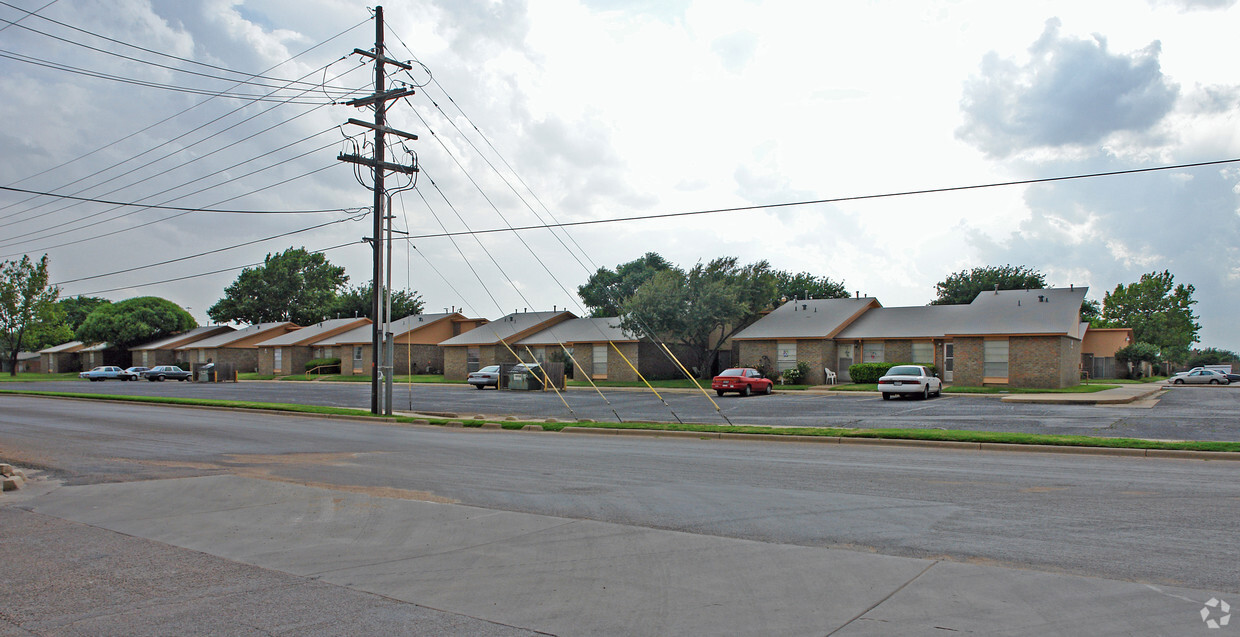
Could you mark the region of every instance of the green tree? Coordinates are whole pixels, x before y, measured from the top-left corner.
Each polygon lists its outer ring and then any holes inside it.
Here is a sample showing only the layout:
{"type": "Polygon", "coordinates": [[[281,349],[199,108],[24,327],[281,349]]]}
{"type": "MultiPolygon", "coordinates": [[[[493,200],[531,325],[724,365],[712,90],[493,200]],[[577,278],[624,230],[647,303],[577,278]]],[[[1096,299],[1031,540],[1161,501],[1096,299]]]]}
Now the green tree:
{"type": "Polygon", "coordinates": [[[596,317],[618,316],[625,301],[633,295],[640,286],[653,278],[656,273],[673,269],[672,265],[657,253],[649,252],[643,256],[630,262],[618,265],[614,271],[606,268],[600,268],[588,279],[587,283],[578,287],[578,293],[585,306],[591,310],[591,316],[596,317]]]}
{"type": "Polygon", "coordinates": [[[86,342],[108,342],[112,347],[125,348],[196,328],[198,323],[187,311],[171,301],[158,297],[147,296],[133,298],[115,303],[100,305],[87,317],[77,331],[77,339],[86,342]]]}
{"type": "Polygon", "coordinates": [[[1240,355],[1233,351],[1217,348],[1204,348],[1199,350],[1193,350],[1184,362],[1185,366],[1190,368],[1199,366],[1221,364],[1240,364],[1240,355]]]}
{"type": "Polygon", "coordinates": [[[1080,314],[1080,321],[1089,323],[1091,327],[1100,328],[1109,327],[1104,319],[1102,319],[1102,307],[1099,301],[1085,298],[1082,303],[1080,314]]]}
{"type": "Polygon", "coordinates": [[[951,274],[944,280],[936,284],[936,298],[931,301],[931,305],[970,304],[981,292],[994,290],[997,284],[999,290],[1034,289],[1045,289],[1045,276],[1041,273],[1025,266],[1004,265],[980,267],[951,274]]]}
{"type": "MultiPolygon", "coordinates": [[[[351,287],[337,297],[333,303],[330,316],[347,317],[364,317],[373,318],[373,294],[371,281],[361,286],[351,287]]],[[[422,312],[424,305],[421,295],[409,290],[393,290],[391,299],[393,320],[399,319],[422,312]]]]}
{"type": "Polygon", "coordinates": [[[1115,351],[1115,357],[1118,362],[1128,367],[1130,376],[1139,377],[1138,369],[1133,369],[1133,364],[1146,363],[1156,365],[1159,361],[1161,356],[1160,349],[1157,345],[1138,341],[1115,351]]]}
{"type": "Polygon", "coordinates": [[[687,272],[676,268],[660,271],[640,286],[621,306],[621,327],[630,333],[655,336],[683,344],[695,352],[703,377],[708,375],[720,348],[727,339],[759,318],[761,311],[775,303],[777,287],[774,274],[765,260],[741,267],[735,257],[716,258],[706,265],[700,263],[687,272]]]}
{"type": "Polygon", "coordinates": [[[27,349],[34,350],[61,342],[71,336],[63,327],[63,315],[58,313],[56,305],[59,289],[49,284],[48,259],[45,254],[36,264],[26,255],[19,261],[0,261],[0,345],[10,360],[10,375],[16,375],[18,353],[27,349]]]}
{"type": "Polygon", "coordinates": [[[255,324],[265,322],[288,321],[303,325],[317,322],[332,314],[332,308],[338,294],[348,281],[344,268],[330,264],[322,254],[309,252],[304,248],[290,248],[278,254],[268,254],[263,265],[243,270],[235,282],[225,289],[224,297],[208,309],[208,314],[216,323],[234,322],[255,324]]]}
{"type": "Polygon", "coordinates": [[[87,316],[101,305],[110,304],[109,300],[98,297],[88,297],[78,296],[61,299],[58,303],[65,315],[65,322],[71,330],[76,331],[85,320],[87,316]]]}
{"type": "Polygon", "coordinates": [[[777,290],[776,299],[808,298],[819,299],[846,298],[850,296],[843,282],[836,282],[825,276],[819,277],[807,272],[793,274],[787,271],[780,270],[773,273],[776,281],[777,290]]]}
{"type": "Polygon", "coordinates": [[[1118,286],[1104,297],[1102,317],[1114,325],[1133,328],[1134,341],[1153,344],[1159,348],[1165,360],[1180,362],[1188,358],[1188,347],[1196,341],[1200,325],[1191,308],[1197,302],[1191,297],[1195,290],[1192,285],[1175,284],[1173,275],[1168,271],[1143,274],[1139,282],[1118,286]]]}

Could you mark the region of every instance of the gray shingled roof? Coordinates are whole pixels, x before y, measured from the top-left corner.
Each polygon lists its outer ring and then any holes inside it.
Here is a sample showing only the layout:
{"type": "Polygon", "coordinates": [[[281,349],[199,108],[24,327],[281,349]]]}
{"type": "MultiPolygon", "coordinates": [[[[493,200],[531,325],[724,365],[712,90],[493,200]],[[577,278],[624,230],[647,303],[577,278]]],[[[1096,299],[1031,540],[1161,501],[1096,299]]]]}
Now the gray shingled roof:
{"type": "Polygon", "coordinates": [[[332,331],[357,324],[371,325],[369,319],[359,318],[342,318],[326,320],[283,334],[274,337],[258,344],[259,347],[275,347],[313,344],[318,338],[326,338],[330,336],[332,331]]]}
{"type": "Polygon", "coordinates": [[[171,345],[183,346],[198,340],[216,335],[221,332],[228,333],[236,330],[232,327],[224,325],[210,325],[199,327],[154,341],[129,348],[132,351],[154,350],[166,348],[171,345]]]}
{"type": "Polygon", "coordinates": [[[179,349],[211,349],[230,346],[234,342],[259,334],[282,328],[284,326],[291,326],[295,324],[285,321],[269,322],[252,325],[235,331],[217,335],[176,348],[179,349]]]}
{"type": "Polygon", "coordinates": [[[869,311],[837,335],[841,339],[916,338],[939,338],[951,335],[1056,334],[1080,338],[1079,310],[1087,289],[1083,288],[1059,289],[989,291],[981,293],[969,305],[948,305],[880,308],[869,311]]]}
{"type": "MultiPolygon", "coordinates": [[[[459,315],[458,311],[457,312],[439,313],[411,315],[392,322],[392,333],[396,338],[420,328],[451,317],[459,315]]],[[[313,343],[319,346],[333,346],[345,344],[371,344],[373,339],[373,328],[370,324],[366,324],[313,343]]]]}
{"type": "Polygon", "coordinates": [[[636,336],[628,334],[619,327],[620,317],[603,317],[599,318],[577,318],[567,320],[517,341],[519,345],[555,345],[560,343],[589,342],[629,342],[639,340],[636,336]]]}
{"type": "Polygon", "coordinates": [[[877,300],[871,297],[844,299],[817,299],[789,301],[734,336],[734,340],[796,338],[813,339],[830,338],[868,307],[881,307],[877,300]]]}
{"type": "Polygon", "coordinates": [[[86,345],[80,341],[71,341],[69,342],[39,350],[39,354],[46,353],[53,353],[70,352],[77,351],[86,345]]]}
{"type": "Polygon", "coordinates": [[[523,312],[510,314],[502,318],[444,341],[440,346],[492,345],[532,329],[536,329],[542,324],[562,316],[566,316],[570,319],[575,318],[572,313],[564,311],[551,311],[549,312],[523,312]]]}

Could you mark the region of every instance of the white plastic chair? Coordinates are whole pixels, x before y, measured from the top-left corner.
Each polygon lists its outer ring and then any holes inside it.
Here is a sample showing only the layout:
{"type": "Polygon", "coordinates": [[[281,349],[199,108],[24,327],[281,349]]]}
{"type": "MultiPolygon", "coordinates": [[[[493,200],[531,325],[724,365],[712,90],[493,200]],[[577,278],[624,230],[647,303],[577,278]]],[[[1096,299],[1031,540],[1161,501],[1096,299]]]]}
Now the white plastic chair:
{"type": "Polygon", "coordinates": [[[825,374],[825,378],[826,384],[834,385],[837,381],[837,374],[828,368],[824,368],[825,374]]]}

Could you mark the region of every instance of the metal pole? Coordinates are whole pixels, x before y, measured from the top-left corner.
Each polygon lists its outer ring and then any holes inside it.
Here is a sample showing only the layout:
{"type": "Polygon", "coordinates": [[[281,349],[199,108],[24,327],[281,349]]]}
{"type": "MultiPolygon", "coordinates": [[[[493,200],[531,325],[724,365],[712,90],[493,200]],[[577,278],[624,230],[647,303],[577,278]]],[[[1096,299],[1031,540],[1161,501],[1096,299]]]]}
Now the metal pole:
{"type": "Polygon", "coordinates": [[[393,218],[391,202],[391,196],[387,195],[386,224],[387,260],[385,273],[386,277],[385,293],[386,297],[383,329],[385,345],[384,350],[384,413],[391,416],[393,412],[394,336],[391,329],[392,317],[392,228],[393,218]]]}

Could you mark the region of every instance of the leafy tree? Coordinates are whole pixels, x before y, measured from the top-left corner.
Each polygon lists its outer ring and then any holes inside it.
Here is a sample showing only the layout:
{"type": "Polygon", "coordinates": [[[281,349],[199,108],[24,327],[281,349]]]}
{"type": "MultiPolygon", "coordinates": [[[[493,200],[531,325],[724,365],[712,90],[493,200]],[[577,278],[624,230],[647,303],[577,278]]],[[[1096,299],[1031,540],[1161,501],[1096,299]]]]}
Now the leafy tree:
{"type": "Polygon", "coordinates": [[[1104,319],[1102,319],[1102,306],[1098,301],[1087,298],[1083,300],[1080,313],[1080,321],[1087,322],[1093,327],[1098,328],[1109,327],[1104,319]]]}
{"type": "Polygon", "coordinates": [[[1195,290],[1192,285],[1175,285],[1173,275],[1168,271],[1143,274],[1139,282],[1118,286],[1104,297],[1102,318],[1113,324],[1133,328],[1135,342],[1149,343],[1158,346],[1165,360],[1182,361],[1188,357],[1188,347],[1197,340],[1197,333],[1200,328],[1191,306],[1197,302],[1191,297],[1195,290]]]}
{"type": "Polygon", "coordinates": [[[1240,356],[1235,352],[1228,350],[1216,348],[1206,348],[1198,350],[1193,350],[1183,364],[1190,368],[1200,366],[1231,363],[1234,364],[1240,364],[1240,356]]]}
{"type": "Polygon", "coordinates": [[[332,314],[333,304],[339,292],[348,281],[344,268],[330,264],[322,254],[309,252],[304,248],[291,248],[275,255],[268,254],[263,265],[243,270],[235,282],[225,289],[225,296],[207,310],[210,318],[218,322],[260,323],[264,322],[287,321],[305,325],[319,321],[332,314]]]}
{"type": "Polygon", "coordinates": [[[60,290],[55,286],[49,285],[48,259],[45,254],[36,264],[26,255],[19,261],[0,261],[0,345],[9,358],[11,375],[16,375],[18,353],[26,349],[37,349],[59,343],[58,337],[68,341],[67,331],[62,328],[57,330],[57,325],[62,325],[63,318],[56,310],[56,301],[60,290]]]}
{"type": "Polygon", "coordinates": [[[707,377],[723,343],[733,335],[759,318],[761,311],[771,306],[776,296],[776,283],[774,274],[765,260],[741,267],[735,257],[713,259],[708,265],[698,264],[688,272],[675,268],[660,271],[640,286],[621,305],[621,327],[633,334],[652,335],[679,342],[696,352],[701,374],[707,377]]]}
{"type": "Polygon", "coordinates": [[[65,322],[70,329],[76,331],[84,321],[88,315],[101,305],[110,304],[110,300],[98,297],[88,297],[78,296],[61,299],[58,304],[65,314],[65,322]]]}
{"type": "Polygon", "coordinates": [[[198,324],[189,313],[173,302],[159,297],[146,296],[133,298],[115,303],[100,305],[87,317],[77,331],[77,338],[85,342],[106,342],[115,347],[125,348],[195,328],[198,324]]]}
{"type": "Polygon", "coordinates": [[[1150,343],[1137,341],[1115,351],[1115,355],[1116,361],[1129,367],[1130,376],[1135,370],[1132,369],[1132,365],[1144,362],[1153,365],[1158,363],[1161,355],[1160,348],[1156,345],[1150,343]]]}
{"type": "Polygon", "coordinates": [[[825,276],[819,277],[807,272],[803,272],[796,274],[781,270],[773,273],[776,281],[777,289],[776,298],[790,299],[795,298],[804,299],[808,298],[819,299],[846,298],[850,296],[843,282],[836,282],[825,276]]]}
{"type": "Polygon", "coordinates": [[[999,290],[1034,289],[1045,289],[1045,276],[1041,273],[1025,266],[1004,265],[980,267],[951,274],[943,281],[936,284],[937,297],[929,304],[937,305],[969,304],[983,291],[994,291],[996,284],[999,290]]]}
{"type": "MultiPolygon", "coordinates": [[[[350,317],[355,316],[373,318],[373,302],[372,283],[368,282],[361,286],[351,287],[335,299],[329,316],[350,317]]],[[[394,320],[421,313],[425,305],[420,294],[409,290],[393,290],[391,298],[392,306],[392,316],[394,320]]]]}
{"type": "Polygon", "coordinates": [[[618,316],[625,301],[633,295],[640,286],[650,280],[659,272],[671,270],[673,266],[657,253],[649,252],[643,256],[630,262],[618,265],[615,271],[600,267],[588,280],[586,284],[578,287],[578,293],[586,307],[590,308],[592,317],[618,316]]]}

